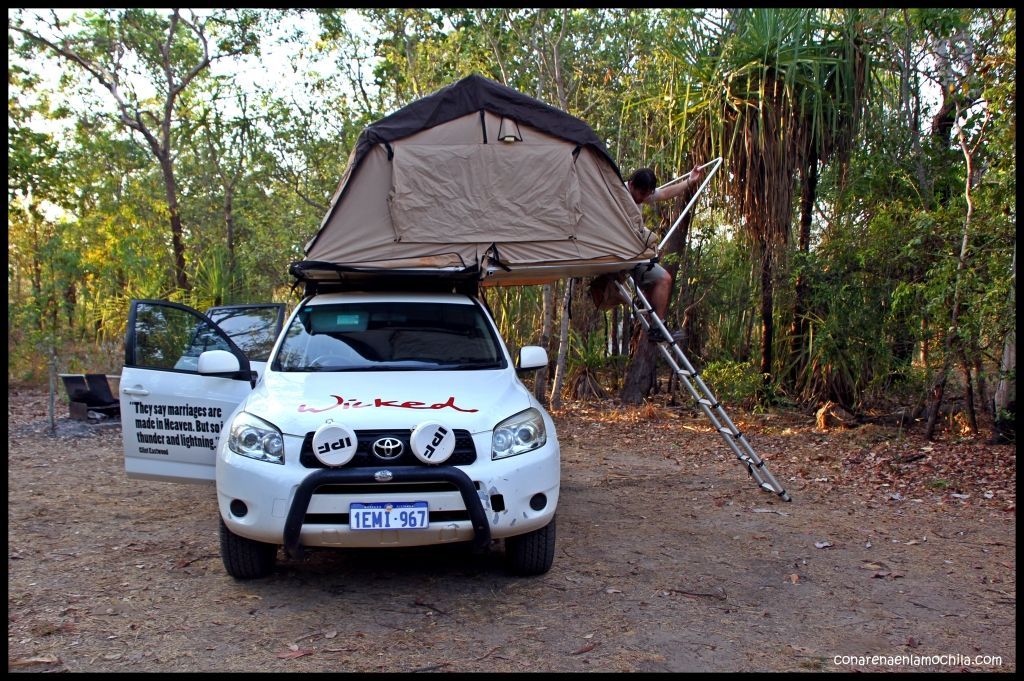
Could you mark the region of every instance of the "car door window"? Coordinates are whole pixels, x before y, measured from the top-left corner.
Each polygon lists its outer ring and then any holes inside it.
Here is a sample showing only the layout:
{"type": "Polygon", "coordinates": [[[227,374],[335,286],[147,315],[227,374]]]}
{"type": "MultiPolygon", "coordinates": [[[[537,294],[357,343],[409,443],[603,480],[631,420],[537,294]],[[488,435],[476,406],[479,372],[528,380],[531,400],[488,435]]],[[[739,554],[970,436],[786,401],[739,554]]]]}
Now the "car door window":
{"type": "Polygon", "coordinates": [[[283,305],[249,305],[214,307],[207,311],[207,316],[218,325],[245,354],[251,361],[266,362],[274,345],[283,322],[283,305]]]}
{"type": "Polygon", "coordinates": [[[231,342],[217,326],[189,308],[176,306],[171,304],[139,302],[134,309],[134,318],[129,330],[132,335],[127,346],[131,355],[126,358],[126,366],[193,372],[198,370],[198,356],[207,350],[222,350],[234,352],[231,342]]]}

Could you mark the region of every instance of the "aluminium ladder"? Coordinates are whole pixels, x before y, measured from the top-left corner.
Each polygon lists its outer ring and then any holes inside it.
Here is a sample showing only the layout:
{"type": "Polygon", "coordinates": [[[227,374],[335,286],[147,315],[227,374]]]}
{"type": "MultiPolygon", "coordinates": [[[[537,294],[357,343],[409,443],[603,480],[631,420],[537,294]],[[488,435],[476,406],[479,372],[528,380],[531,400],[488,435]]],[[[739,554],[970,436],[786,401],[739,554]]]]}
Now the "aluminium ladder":
{"type": "Polygon", "coordinates": [[[752,448],[744,435],[734,424],[680,348],[637,285],[631,275],[629,279],[636,296],[632,296],[622,282],[615,280],[615,284],[622,296],[630,302],[649,337],[655,341],[664,358],[740,461],[746,466],[749,474],[763,490],[776,494],[784,501],[791,501],[789,494],[785,491],[752,448]]]}

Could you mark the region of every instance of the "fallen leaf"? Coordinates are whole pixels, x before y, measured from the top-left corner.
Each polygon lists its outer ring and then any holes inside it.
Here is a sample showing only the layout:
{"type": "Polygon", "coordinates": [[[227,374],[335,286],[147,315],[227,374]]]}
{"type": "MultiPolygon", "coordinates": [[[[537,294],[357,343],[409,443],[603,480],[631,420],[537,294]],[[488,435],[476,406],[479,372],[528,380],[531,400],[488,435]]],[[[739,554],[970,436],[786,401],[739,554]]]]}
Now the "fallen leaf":
{"type": "Polygon", "coordinates": [[[592,651],[596,647],[596,643],[591,642],[585,645],[579,649],[571,653],[571,655],[578,655],[592,651]]]}
{"type": "Polygon", "coordinates": [[[313,649],[299,649],[297,648],[277,653],[276,657],[280,659],[293,659],[317,652],[313,649]]]}

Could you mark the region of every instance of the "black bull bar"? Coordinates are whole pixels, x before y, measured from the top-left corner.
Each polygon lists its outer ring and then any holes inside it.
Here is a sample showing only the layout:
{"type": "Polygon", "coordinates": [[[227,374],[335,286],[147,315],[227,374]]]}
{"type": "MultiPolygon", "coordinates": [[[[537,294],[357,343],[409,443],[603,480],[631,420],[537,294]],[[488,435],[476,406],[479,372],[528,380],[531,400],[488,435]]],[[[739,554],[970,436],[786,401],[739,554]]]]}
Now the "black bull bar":
{"type": "Polygon", "coordinates": [[[383,492],[386,483],[407,482],[432,482],[445,481],[454,484],[460,493],[469,515],[474,531],[473,547],[484,548],[491,540],[490,527],[475,485],[463,471],[451,466],[435,466],[427,468],[410,467],[380,468],[361,467],[342,469],[322,469],[309,474],[298,487],[288,513],[284,529],[284,547],[289,556],[295,559],[302,558],[301,529],[312,495],[319,486],[332,484],[381,483],[383,492]]]}

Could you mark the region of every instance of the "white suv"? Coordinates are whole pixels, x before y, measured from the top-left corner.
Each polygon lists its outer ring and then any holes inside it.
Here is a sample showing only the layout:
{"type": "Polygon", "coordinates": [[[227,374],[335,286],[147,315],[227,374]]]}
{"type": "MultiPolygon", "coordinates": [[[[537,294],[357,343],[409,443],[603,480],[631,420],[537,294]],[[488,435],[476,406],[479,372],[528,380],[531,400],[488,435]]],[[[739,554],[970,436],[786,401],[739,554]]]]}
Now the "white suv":
{"type": "Polygon", "coordinates": [[[323,293],[304,298],[282,328],[282,306],[218,307],[219,324],[189,307],[163,301],[132,300],[120,393],[127,476],[157,480],[215,482],[221,519],[221,554],[227,572],[237,579],[261,578],[273,570],[279,544],[292,556],[301,556],[302,547],[385,547],[470,542],[481,548],[503,538],[508,568],[517,575],[542,574],[553,564],[561,456],[552,419],[520,381],[517,372],[545,367],[548,359],[543,347],[525,346],[514,364],[487,309],[475,298],[457,293],[323,293]]]}

